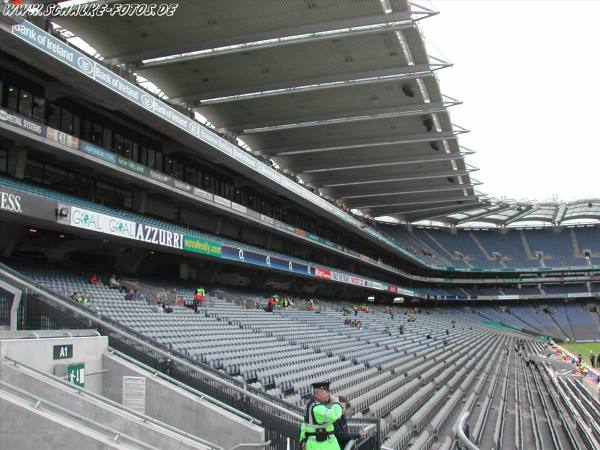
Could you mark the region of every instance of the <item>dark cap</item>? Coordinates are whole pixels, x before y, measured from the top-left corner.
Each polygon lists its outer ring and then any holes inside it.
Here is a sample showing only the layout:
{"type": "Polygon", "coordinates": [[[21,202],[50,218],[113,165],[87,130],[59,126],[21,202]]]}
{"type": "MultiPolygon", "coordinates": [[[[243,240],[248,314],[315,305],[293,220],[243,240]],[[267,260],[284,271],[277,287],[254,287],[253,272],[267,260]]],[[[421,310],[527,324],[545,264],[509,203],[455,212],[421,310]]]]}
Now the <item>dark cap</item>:
{"type": "Polygon", "coordinates": [[[327,381],[322,381],[324,382],[316,382],[312,384],[313,389],[322,389],[329,390],[331,382],[327,381]]]}

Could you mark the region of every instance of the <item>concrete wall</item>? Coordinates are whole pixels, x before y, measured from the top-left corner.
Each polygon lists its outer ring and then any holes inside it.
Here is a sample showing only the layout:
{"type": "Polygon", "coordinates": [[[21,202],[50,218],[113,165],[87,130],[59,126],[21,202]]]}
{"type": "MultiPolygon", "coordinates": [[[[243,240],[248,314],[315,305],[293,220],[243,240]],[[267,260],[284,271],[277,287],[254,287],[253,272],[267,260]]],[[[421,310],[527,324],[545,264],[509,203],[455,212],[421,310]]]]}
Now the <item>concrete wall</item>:
{"type": "Polygon", "coordinates": [[[0,393],[0,444],[2,449],[21,450],[38,449],[85,450],[101,450],[111,448],[123,448],[119,445],[115,445],[103,437],[84,429],[78,424],[47,412],[34,409],[31,405],[0,393]]]}
{"type": "Polygon", "coordinates": [[[108,338],[104,336],[76,337],[58,337],[34,339],[5,339],[0,336],[0,360],[7,356],[41,371],[54,374],[54,366],[85,362],[85,388],[97,394],[102,394],[102,373],[93,374],[102,370],[102,355],[108,347],[108,338]],[[53,360],[53,345],[73,344],[73,357],[68,359],[53,360]]]}
{"type": "Polygon", "coordinates": [[[113,355],[105,354],[103,358],[103,365],[108,371],[103,378],[103,394],[111,400],[122,403],[122,384],[123,376],[146,376],[146,414],[170,425],[226,448],[230,448],[241,443],[255,443],[264,442],[264,430],[260,427],[249,422],[235,415],[170,384],[162,379],[155,377],[148,377],[148,373],[135,366],[113,355]]]}
{"type": "MultiPolygon", "coordinates": [[[[67,409],[71,412],[94,422],[161,449],[168,450],[188,450],[206,447],[156,425],[141,421],[139,417],[74,390],[58,383],[53,380],[43,378],[39,375],[12,365],[12,363],[5,362],[0,364],[0,379],[35,396],[67,409]]],[[[20,427],[24,432],[29,427],[21,423],[20,427]]]]}

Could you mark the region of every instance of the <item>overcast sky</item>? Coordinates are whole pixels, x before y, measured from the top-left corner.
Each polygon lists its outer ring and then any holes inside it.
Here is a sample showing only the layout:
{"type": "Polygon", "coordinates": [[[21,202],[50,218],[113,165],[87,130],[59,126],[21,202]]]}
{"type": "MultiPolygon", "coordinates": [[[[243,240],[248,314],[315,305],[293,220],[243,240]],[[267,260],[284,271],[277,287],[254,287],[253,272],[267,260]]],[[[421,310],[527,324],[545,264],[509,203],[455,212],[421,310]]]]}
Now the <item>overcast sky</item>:
{"type": "Polygon", "coordinates": [[[566,201],[586,197],[600,197],[600,141],[598,137],[600,94],[600,1],[544,1],[440,0],[432,2],[440,15],[421,21],[421,28],[431,47],[430,53],[446,56],[455,66],[438,72],[443,93],[464,101],[450,110],[453,122],[472,131],[460,137],[460,144],[478,152],[466,159],[468,163],[481,168],[473,176],[484,183],[479,189],[490,196],[520,199],[549,200],[555,196],[566,201]]]}

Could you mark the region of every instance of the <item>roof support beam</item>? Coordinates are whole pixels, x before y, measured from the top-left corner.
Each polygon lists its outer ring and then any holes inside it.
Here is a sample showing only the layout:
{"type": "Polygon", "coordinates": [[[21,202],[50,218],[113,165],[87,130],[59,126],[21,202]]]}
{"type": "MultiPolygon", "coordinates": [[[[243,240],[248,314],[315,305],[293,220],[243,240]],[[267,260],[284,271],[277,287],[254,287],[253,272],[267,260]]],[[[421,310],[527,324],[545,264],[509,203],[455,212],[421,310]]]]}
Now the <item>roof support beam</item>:
{"type": "MultiPolygon", "coordinates": [[[[450,66],[450,64],[425,64],[367,71],[348,74],[348,73],[302,79],[276,83],[246,87],[237,87],[225,90],[198,94],[192,94],[176,97],[171,97],[170,100],[177,103],[185,103],[193,107],[198,107],[206,105],[236,102],[244,100],[312,91],[341,87],[370,84],[396,80],[408,80],[434,76],[434,71],[450,66]]],[[[139,71],[143,76],[143,71],[139,71]]]]}
{"type": "Polygon", "coordinates": [[[459,196],[450,198],[433,200],[432,198],[427,199],[417,200],[409,202],[403,202],[386,204],[378,205],[377,204],[360,206],[357,208],[368,210],[371,214],[373,210],[384,208],[390,209],[388,208],[392,207],[402,207],[420,205],[426,205],[447,204],[464,201],[474,201],[479,198],[475,196],[459,196]]]}
{"type": "Polygon", "coordinates": [[[464,219],[457,220],[454,224],[459,225],[465,223],[472,222],[488,216],[510,210],[514,207],[510,205],[502,205],[494,209],[486,210],[485,212],[473,215],[464,219]]]}
{"type": "Polygon", "coordinates": [[[346,202],[345,203],[352,208],[362,209],[367,208],[376,208],[400,205],[434,204],[446,202],[450,202],[468,200],[472,200],[478,197],[473,194],[464,195],[467,189],[465,189],[459,193],[454,192],[444,193],[436,196],[432,195],[424,195],[415,197],[403,198],[395,196],[381,199],[382,198],[368,199],[359,199],[346,202]]]}
{"type": "Polygon", "coordinates": [[[383,211],[371,215],[376,217],[383,216],[390,216],[406,218],[411,218],[417,216],[427,218],[460,212],[469,209],[473,209],[474,207],[481,208],[481,203],[477,201],[473,202],[466,202],[460,205],[454,204],[449,204],[445,205],[443,204],[430,207],[391,208],[387,211],[383,211]]]}
{"type": "Polygon", "coordinates": [[[262,133],[285,130],[336,124],[404,117],[427,114],[440,113],[446,112],[447,107],[460,104],[460,102],[440,102],[436,103],[420,104],[400,107],[376,108],[367,110],[348,112],[334,114],[303,117],[301,122],[280,121],[260,122],[245,124],[240,131],[242,135],[262,133]]]}
{"type": "Polygon", "coordinates": [[[299,174],[316,173],[338,171],[380,167],[401,166],[457,160],[463,159],[465,155],[461,153],[446,154],[429,156],[419,156],[411,158],[387,158],[375,160],[364,159],[360,161],[356,161],[344,164],[340,163],[326,164],[316,164],[300,166],[291,166],[292,170],[299,174]]]}
{"type": "Polygon", "coordinates": [[[337,32],[346,34],[361,31],[362,28],[368,27],[383,26],[399,22],[414,26],[409,12],[402,11],[386,14],[310,24],[258,33],[233,36],[196,43],[163,49],[153,49],[138,53],[118,55],[106,60],[112,64],[133,63],[160,58],[164,58],[198,52],[207,52],[209,57],[228,50],[245,51],[263,46],[282,45],[286,45],[288,40],[293,42],[298,39],[305,39],[309,41],[313,35],[330,33],[327,38],[333,38],[339,36],[337,32]]]}
{"type": "Polygon", "coordinates": [[[336,29],[332,30],[283,36],[216,47],[203,45],[194,51],[179,53],[151,59],[146,59],[135,65],[139,68],[151,68],[206,58],[278,47],[292,45],[301,45],[312,42],[333,39],[348,36],[353,36],[403,30],[413,28],[414,24],[410,19],[401,21],[390,21],[381,23],[336,29]]]}
{"type": "MultiPolygon", "coordinates": [[[[503,225],[505,226],[515,222],[519,221],[534,212],[540,209],[540,207],[538,206],[528,206],[526,210],[520,213],[505,221],[504,221],[503,225]]],[[[514,209],[514,204],[513,207],[514,209]]]]}
{"type": "Polygon", "coordinates": [[[481,208],[482,206],[481,202],[470,202],[462,205],[451,206],[439,208],[427,208],[393,214],[391,215],[405,218],[407,217],[412,221],[439,218],[444,218],[448,215],[481,208]]]}
{"type": "Polygon", "coordinates": [[[279,147],[276,149],[257,149],[259,153],[267,154],[271,157],[278,156],[283,156],[313,153],[319,153],[368,147],[378,147],[394,145],[411,144],[423,142],[429,142],[450,139],[454,139],[459,135],[468,132],[462,130],[454,131],[433,132],[409,135],[389,136],[378,138],[357,139],[349,141],[338,141],[329,144],[325,147],[302,146],[290,147],[279,147]]]}
{"type": "Polygon", "coordinates": [[[409,175],[396,176],[392,178],[386,178],[390,175],[386,175],[380,178],[374,177],[370,175],[366,177],[358,177],[354,176],[338,177],[334,180],[330,180],[322,183],[314,183],[321,187],[335,187],[344,186],[367,185],[378,184],[390,182],[404,182],[442,178],[461,176],[467,176],[470,171],[468,170],[458,170],[456,171],[428,172],[409,175]]]}
{"type": "MultiPolygon", "coordinates": [[[[339,196],[343,200],[361,199],[391,196],[401,196],[410,195],[429,194],[456,191],[461,191],[467,189],[472,189],[473,185],[462,184],[464,185],[448,185],[428,188],[420,189],[412,189],[401,191],[390,191],[374,193],[353,194],[345,195],[343,194],[339,196]]],[[[321,190],[324,194],[328,191],[326,188],[321,190]]]]}
{"type": "Polygon", "coordinates": [[[565,204],[561,204],[556,210],[556,212],[553,218],[552,223],[555,225],[559,225],[563,218],[567,210],[567,205],[565,204]]]}
{"type": "Polygon", "coordinates": [[[323,194],[330,197],[344,199],[372,197],[391,195],[412,195],[424,193],[433,193],[443,191],[458,191],[464,189],[474,189],[474,187],[482,183],[476,181],[466,184],[450,183],[445,180],[441,180],[437,183],[428,183],[424,185],[403,183],[399,187],[398,184],[381,183],[370,185],[342,186],[338,187],[323,187],[320,189],[323,194]]]}

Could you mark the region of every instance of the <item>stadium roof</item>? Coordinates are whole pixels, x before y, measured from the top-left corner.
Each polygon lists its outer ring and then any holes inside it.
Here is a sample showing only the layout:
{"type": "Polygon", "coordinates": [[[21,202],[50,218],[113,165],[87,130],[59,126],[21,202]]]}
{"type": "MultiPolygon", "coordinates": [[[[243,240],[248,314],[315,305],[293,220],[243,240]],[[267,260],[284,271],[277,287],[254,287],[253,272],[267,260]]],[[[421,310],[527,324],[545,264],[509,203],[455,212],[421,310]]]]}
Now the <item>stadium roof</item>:
{"type": "Polygon", "coordinates": [[[388,216],[408,222],[476,208],[482,205],[470,173],[476,169],[466,163],[464,157],[472,152],[459,146],[458,136],[468,130],[452,125],[447,108],[460,102],[441,94],[435,72],[451,64],[428,55],[417,22],[437,12],[403,0],[322,0],[294,1],[203,0],[181,2],[173,17],[66,17],[53,20],[94,47],[109,63],[123,64],[161,89],[172,100],[204,115],[219,131],[241,139],[256,153],[347,207],[373,217],[388,216]]]}
{"type": "Polygon", "coordinates": [[[515,227],[549,225],[553,226],[572,225],[583,223],[600,223],[600,199],[587,199],[570,202],[556,202],[538,203],[501,200],[490,201],[487,206],[479,207],[466,211],[450,214],[443,214],[430,218],[431,221],[458,227],[515,227]]]}

